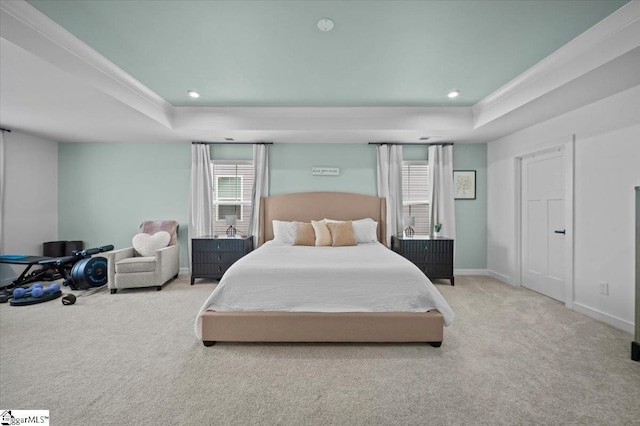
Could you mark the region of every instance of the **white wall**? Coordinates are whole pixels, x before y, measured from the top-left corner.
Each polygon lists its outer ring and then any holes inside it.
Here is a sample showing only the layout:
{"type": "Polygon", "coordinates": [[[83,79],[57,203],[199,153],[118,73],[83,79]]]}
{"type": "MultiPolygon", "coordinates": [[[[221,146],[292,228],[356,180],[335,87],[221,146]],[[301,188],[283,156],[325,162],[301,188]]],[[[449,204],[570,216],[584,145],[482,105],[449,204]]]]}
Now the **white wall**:
{"type": "MultiPolygon", "coordinates": [[[[23,134],[14,131],[5,135],[6,183],[5,201],[4,254],[19,254],[42,255],[42,242],[57,240],[58,234],[58,143],[23,134]]],[[[0,264],[0,283],[10,281],[22,271],[23,267],[0,264]]]]}
{"type": "Polygon", "coordinates": [[[634,186],[640,185],[640,85],[605,99],[492,142],[488,143],[488,269],[492,275],[509,283],[519,282],[515,276],[515,245],[514,188],[515,156],[564,141],[575,134],[574,205],[574,309],[629,332],[633,331],[634,291],[634,186]],[[599,294],[599,281],[609,282],[609,296],[599,294]]]}

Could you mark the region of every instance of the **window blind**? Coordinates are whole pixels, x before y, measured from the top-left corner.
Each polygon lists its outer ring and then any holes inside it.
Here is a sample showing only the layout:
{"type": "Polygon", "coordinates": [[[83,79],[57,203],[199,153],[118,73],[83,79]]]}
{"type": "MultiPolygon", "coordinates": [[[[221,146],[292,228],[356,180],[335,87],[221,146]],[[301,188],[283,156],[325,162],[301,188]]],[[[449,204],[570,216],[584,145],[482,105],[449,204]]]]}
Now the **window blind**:
{"type": "Polygon", "coordinates": [[[403,216],[412,216],[416,219],[413,227],[415,234],[425,235],[429,233],[429,167],[427,161],[404,161],[402,167],[403,208],[403,216]]]}
{"type": "Polygon", "coordinates": [[[238,234],[247,235],[251,211],[251,202],[254,176],[253,161],[213,161],[211,165],[212,169],[214,197],[213,195],[214,213],[213,222],[214,234],[219,235],[225,234],[227,228],[226,221],[226,215],[236,215],[236,227],[238,234]]]}

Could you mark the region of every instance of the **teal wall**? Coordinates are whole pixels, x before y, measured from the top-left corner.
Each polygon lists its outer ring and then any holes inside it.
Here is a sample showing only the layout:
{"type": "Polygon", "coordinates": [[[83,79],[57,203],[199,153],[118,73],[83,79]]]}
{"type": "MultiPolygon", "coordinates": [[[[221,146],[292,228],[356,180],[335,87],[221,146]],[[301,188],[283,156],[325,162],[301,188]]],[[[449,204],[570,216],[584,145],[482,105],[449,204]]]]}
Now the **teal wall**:
{"type": "Polygon", "coordinates": [[[461,269],[487,269],[487,148],[486,144],[467,144],[463,145],[454,145],[454,170],[476,170],[476,200],[455,200],[456,226],[456,258],[455,267],[461,269]]]}
{"type": "MultiPolygon", "coordinates": [[[[270,195],[298,192],[313,191],[337,191],[359,193],[371,195],[376,195],[376,155],[374,147],[364,144],[274,144],[269,146],[270,178],[270,195]],[[340,176],[311,176],[311,170],[314,166],[336,167],[340,168],[340,176]]],[[[252,159],[252,145],[211,145],[211,158],[215,160],[244,159],[252,159]]]]}
{"type": "Polygon", "coordinates": [[[130,247],[132,237],[137,233],[140,223],[145,220],[170,219],[179,221],[179,243],[181,247],[181,266],[187,267],[188,203],[190,172],[190,148],[182,144],[81,144],[59,143],[59,218],[58,233],[61,240],[84,240],[86,248],[113,243],[116,248],[130,247]]]}
{"type": "Polygon", "coordinates": [[[337,191],[359,193],[371,195],[376,195],[376,153],[374,147],[364,144],[274,144],[270,149],[270,196],[285,193],[312,191],[337,191]],[[313,166],[337,167],[341,170],[339,176],[311,176],[311,170],[313,166]]]}
{"type": "MultiPolygon", "coordinates": [[[[456,232],[455,252],[456,251],[455,267],[459,269],[486,269],[487,261],[487,150],[486,144],[456,144],[454,148],[454,170],[476,170],[476,200],[455,200],[456,232]]],[[[427,160],[427,146],[403,146],[403,159],[408,160],[427,160]]]]}
{"type": "MultiPolygon", "coordinates": [[[[188,202],[190,171],[190,144],[69,144],[61,143],[59,150],[59,235],[61,239],[81,239],[89,246],[113,244],[118,248],[128,247],[142,220],[168,218],[178,220],[180,224],[181,266],[187,268],[188,202]]],[[[270,146],[270,193],[274,195],[283,193],[309,191],[340,191],[376,195],[376,155],[374,147],[364,144],[275,144],[270,146]],[[340,167],[340,176],[311,176],[312,166],[340,167]]],[[[486,178],[487,160],[485,144],[454,145],[454,169],[477,170],[477,200],[456,200],[456,268],[471,269],[486,269],[486,178]]],[[[212,145],[211,152],[212,159],[252,159],[252,145],[212,145]]],[[[404,146],[404,159],[413,160],[427,160],[426,146],[404,146]]]]}

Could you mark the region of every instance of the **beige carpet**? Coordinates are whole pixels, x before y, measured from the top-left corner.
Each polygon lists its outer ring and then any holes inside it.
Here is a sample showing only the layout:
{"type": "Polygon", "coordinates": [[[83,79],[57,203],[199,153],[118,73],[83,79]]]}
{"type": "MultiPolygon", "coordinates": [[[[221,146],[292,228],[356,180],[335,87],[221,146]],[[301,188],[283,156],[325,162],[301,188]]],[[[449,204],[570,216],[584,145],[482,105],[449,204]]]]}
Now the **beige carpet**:
{"type": "Polygon", "coordinates": [[[516,289],[488,278],[460,276],[453,288],[444,283],[436,285],[457,313],[454,325],[446,329],[442,348],[418,344],[220,344],[206,349],[191,332],[195,315],[214,285],[200,282],[191,288],[183,277],[165,286],[164,291],[146,290],[123,291],[113,296],[104,291],[79,299],[74,306],[63,306],[59,300],[28,307],[0,306],[0,409],[49,409],[52,425],[103,425],[142,424],[215,425],[238,424],[332,425],[573,424],[638,424],[640,417],[640,364],[629,360],[630,335],[564,308],[562,304],[524,289],[516,289]]]}

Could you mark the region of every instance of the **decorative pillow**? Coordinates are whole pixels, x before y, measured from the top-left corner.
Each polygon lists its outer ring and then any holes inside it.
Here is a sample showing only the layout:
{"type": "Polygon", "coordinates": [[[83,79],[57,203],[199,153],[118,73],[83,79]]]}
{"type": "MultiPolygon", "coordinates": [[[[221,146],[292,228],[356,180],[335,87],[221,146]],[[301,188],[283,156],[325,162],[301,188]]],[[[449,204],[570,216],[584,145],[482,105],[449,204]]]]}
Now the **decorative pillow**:
{"type": "Polygon", "coordinates": [[[145,233],[139,233],[134,236],[132,240],[132,244],[136,252],[143,257],[148,257],[155,256],[155,252],[159,249],[167,247],[170,241],[171,237],[169,233],[165,231],[160,231],[152,235],[145,233]]]}
{"type": "Polygon", "coordinates": [[[326,224],[330,232],[332,240],[332,244],[334,247],[343,246],[353,246],[358,245],[354,234],[354,230],[353,225],[351,221],[346,221],[344,222],[331,222],[326,224]]]}
{"type": "Polygon", "coordinates": [[[286,221],[272,220],[274,238],[273,241],[278,243],[289,244],[293,244],[295,236],[296,230],[296,222],[292,221],[286,221]]]}
{"type": "Polygon", "coordinates": [[[328,228],[326,223],[323,221],[311,221],[312,226],[314,230],[315,236],[315,246],[332,246],[332,239],[331,234],[328,228]]]}
{"type": "Polygon", "coordinates": [[[353,227],[356,240],[359,243],[373,243],[378,242],[377,231],[378,222],[372,221],[357,221],[353,223],[353,227]]]}
{"type": "Polygon", "coordinates": [[[315,234],[314,229],[311,223],[296,222],[296,230],[293,245],[310,246],[315,246],[315,234]]]}
{"type": "MultiPolygon", "coordinates": [[[[352,220],[354,233],[357,243],[373,243],[378,241],[377,234],[377,225],[379,224],[370,218],[366,218],[353,221],[352,220]]],[[[330,223],[334,223],[345,222],[329,219],[324,219],[325,222],[330,223]]]]}

